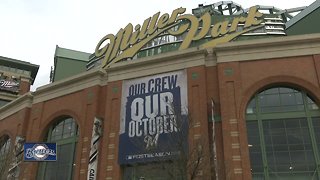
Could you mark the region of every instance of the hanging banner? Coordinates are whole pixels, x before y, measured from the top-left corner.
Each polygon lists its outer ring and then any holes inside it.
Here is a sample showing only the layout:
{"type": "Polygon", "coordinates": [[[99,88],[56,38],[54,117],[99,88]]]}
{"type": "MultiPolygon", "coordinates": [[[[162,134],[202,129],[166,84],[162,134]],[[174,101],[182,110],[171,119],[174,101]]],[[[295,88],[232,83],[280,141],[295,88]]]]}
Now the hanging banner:
{"type": "Polygon", "coordinates": [[[177,158],[181,152],[186,150],[187,126],[187,79],[185,71],[178,71],[163,74],[124,81],[122,89],[122,95],[120,125],[119,160],[119,164],[127,164],[141,162],[146,162],[163,160],[177,158]]]}
{"type": "Polygon", "coordinates": [[[97,118],[95,118],[94,121],[92,135],[90,152],[88,168],[87,180],[96,180],[97,178],[97,172],[98,158],[98,154],[100,138],[102,134],[102,120],[97,118]]]}

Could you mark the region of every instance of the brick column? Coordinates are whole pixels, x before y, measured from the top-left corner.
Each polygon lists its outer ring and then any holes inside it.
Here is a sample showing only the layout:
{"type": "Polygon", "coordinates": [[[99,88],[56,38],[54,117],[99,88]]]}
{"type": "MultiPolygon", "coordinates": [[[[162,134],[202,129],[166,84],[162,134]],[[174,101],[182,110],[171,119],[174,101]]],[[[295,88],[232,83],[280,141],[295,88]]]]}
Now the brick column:
{"type": "Polygon", "coordinates": [[[199,169],[188,169],[192,171],[197,170],[197,175],[196,179],[211,179],[211,164],[210,159],[211,157],[209,143],[208,121],[207,104],[206,71],[205,67],[199,66],[200,67],[195,67],[187,69],[188,79],[188,91],[189,127],[189,152],[195,151],[200,145],[202,148],[202,156],[203,160],[200,164],[199,169]]]}
{"type": "Polygon", "coordinates": [[[20,87],[19,94],[22,95],[30,91],[31,81],[31,79],[30,78],[22,77],[20,79],[20,87]]]}
{"type": "Polygon", "coordinates": [[[241,80],[239,64],[238,62],[233,62],[231,63],[224,63],[218,64],[219,87],[220,97],[221,110],[222,128],[223,138],[224,156],[226,179],[230,179],[245,180],[251,179],[251,175],[247,172],[249,168],[247,153],[248,152],[246,143],[246,133],[243,124],[245,121],[240,119],[240,115],[239,111],[240,107],[240,102],[242,94],[241,80]]]}
{"type": "Polygon", "coordinates": [[[110,180],[114,180],[121,179],[121,169],[118,163],[118,146],[119,142],[120,114],[122,81],[108,83],[106,99],[104,127],[103,138],[101,145],[102,153],[99,159],[103,161],[99,167],[99,175],[100,179],[110,180]]]}

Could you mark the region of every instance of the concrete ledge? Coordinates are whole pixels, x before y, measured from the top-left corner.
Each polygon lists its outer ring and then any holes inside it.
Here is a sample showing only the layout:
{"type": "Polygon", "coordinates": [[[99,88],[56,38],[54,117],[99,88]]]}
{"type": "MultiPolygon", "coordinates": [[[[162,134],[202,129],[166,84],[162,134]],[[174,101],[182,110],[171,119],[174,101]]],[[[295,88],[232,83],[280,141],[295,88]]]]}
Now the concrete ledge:
{"type": "Polygon", "coordinates": [[[27,108],[31,108],[32,106],[33,96],[31,92],[28,92],[20,97],[0,108],[0,121],[1,121],[5,118],[23,109],[27,108]]]}
{"type": "Polygon", "coordinates": [[[217,58],[217,63],[231,62],[236,61],[245,61],[266,59],[275,58],[281,58],[297,56],[303,56],[316,54],[320,54],[320,32],[315,34],[311,34],[291,36],[280,37],[274,38],[267,38],[263,39],[242,41],[226,43],[227,44],[218,45],[214,50],[216,54],[217,58]]]}
{"type": "Polygon", "coordinates": [[[38,88],[37,89],[33,94],[34,94],[34,99],[33,104],[45,101],[52,99],[75,92],[91,87],[97,85],[103,86],[107,84],[107,80],[106,73],[104,70],[100,69],[95,69],[95,70],[82,73],[75,76],[73,76],[64,80],[55,82],[38,88]]]}
{"type": "Polygon", "coordinates": [[[112,66],[106,69],[108,76],[108,80],[109,82],[113,81],[122,80],[140,77],[162,73],[179,70],[191,67],[198,66],[206,64],[206,57],[208,53],[206,49],[199,50],[198,48],[189,48],[189,49],[178,51],[170,52],[166,53],[139,59],[138,60],[128,61],[113,64],[112,66]]]}

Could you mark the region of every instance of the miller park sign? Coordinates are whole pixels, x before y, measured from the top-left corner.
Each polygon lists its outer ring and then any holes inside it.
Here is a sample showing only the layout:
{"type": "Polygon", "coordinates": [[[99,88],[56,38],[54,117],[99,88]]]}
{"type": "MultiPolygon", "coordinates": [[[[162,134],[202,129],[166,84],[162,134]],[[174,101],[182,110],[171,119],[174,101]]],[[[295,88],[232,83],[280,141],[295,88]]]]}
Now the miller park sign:
{"type": "Polygon", "coordinates": [[[199,18],[191,14],[183,14],[186,9],[184,8],[177,8],[172,12],[171,16],[167,13],[160,16],[160,12],[159,12],[148,18],[143,22],[142,26],[139,24],[134,27],[130,22],[124,29],[121,28],[116,35],[110,34],[107,35],[102,38],[97,45],[95,51],[95,56],[103,58],[101,62],[103,68],[109,67],[113,63],[115,63],[123,59],[134,57],[147,43],[165,32],[171,35],[176,36],[186,33],[186,35],[181,44],[179,50],[187,49],[193,41],[199,40],[209,35],[213,39],[201,45],[200,48],[205,48],[214,47],[218,44],[228,42],[240,35],[262,27],[263,18],[261,18],[263,14],[258,11],[256,7],[251,7],[248,12],[247,16],[234,17],[231,21],[227,20],[217,23],[212,26],[211,19],[211,15],[207,12],[199,18]],[[244,24],[243,30],[237,31],[238,24],[244,24]]]}

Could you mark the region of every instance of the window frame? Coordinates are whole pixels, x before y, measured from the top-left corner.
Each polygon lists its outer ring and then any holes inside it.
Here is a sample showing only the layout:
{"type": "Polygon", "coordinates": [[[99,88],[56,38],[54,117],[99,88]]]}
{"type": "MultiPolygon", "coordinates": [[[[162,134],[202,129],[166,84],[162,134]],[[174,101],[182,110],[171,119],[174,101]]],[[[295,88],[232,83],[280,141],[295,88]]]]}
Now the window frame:
{"type": "MultiPolygon", "coordinates": [[[[76,157],[76,146],[78,141],[79,135],[79,127],[75,119],[69,116],[65,117],[60,118],[53,123],[49,128],[47,132],[47,136],[45,138],[44,142],[52,142],[56,143],[57,147],[57,151],[58,149],[58,147],[63,145],[70,144],[71,144],[70,155],[72,154],[73,155],[73,159],[70,163],[69,165],[71,166],[70,170],[66,173],[68,173],[68,178],[66,179],[70,180],[74,177],[73,176],[74,165],[76,157]],[[59,139],[57,139],[51,140],[52,136],[53,129],[59,125],[61,123],[67,120],[71,118],[75,126],[75,134],[72,136],[65,138],[63,138],[63,136],[59,139]]],[[[54,163],[52,162],[43,162],[39,163],[39,164],[37,176],[37,179],[43,179],[46,175],[48,164],[49,163],[54,163]]],[[[59,158],[57,155],[57,161],[54,162],[57,162],[59,158]]]]}
{"type": "MultiPolygon", "coordinates": [[[[308,95],[305,91],[296,89],[291,87],[281,86],[276,86],[278,87],[273,87],[265,89],[255,94],[250,100],[247,105],[245,113],[246,117],[246,122],[252,122],[257,121],[258,127],[258,132],[260,143],[260,148],[262,156],[263,170],[263,175],[266,180],[270,179],[271,172],[268,163],[267,153],[265,139],[265,135],[263,131],[264,130],[263,123],[268,120],[273,120],[301,118],[305,118],[307,121],[310,138],[312,146],[312,149],[315,161],[315,165],[316,169],[315,170],[320,179],[320,158],[319,151],[315,137],[314,126],[313,128],[312,118],[320,117],[319,105],[317,109],[309,109],[311,99],[315,105],[315,103],[308,95]],[[303,104],[303,110],[297,111],[270,112],[261,112],[260,100],[259,98],[261,94],[273,88],[278,88],[278,95],[280,100],[280,88],[288,88],[293,89],[293,93],[301,92],[303,104]],[[252,113],[248,113],[248,107],[254,100],[255,106],[249,107],[253,109],[252,113]]],[[[251,159],[250,162],[251,165],[251,159]]],[[[280,104],[281,106],[281,101],[280,104]]],[[[259,174],[261,173],[256,173],[259,174]]]]}

